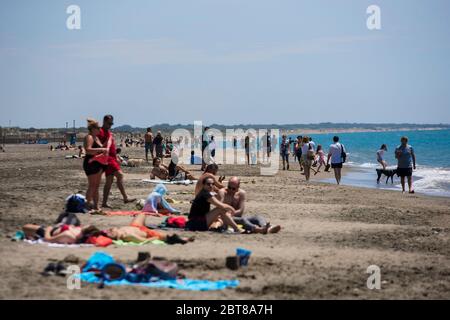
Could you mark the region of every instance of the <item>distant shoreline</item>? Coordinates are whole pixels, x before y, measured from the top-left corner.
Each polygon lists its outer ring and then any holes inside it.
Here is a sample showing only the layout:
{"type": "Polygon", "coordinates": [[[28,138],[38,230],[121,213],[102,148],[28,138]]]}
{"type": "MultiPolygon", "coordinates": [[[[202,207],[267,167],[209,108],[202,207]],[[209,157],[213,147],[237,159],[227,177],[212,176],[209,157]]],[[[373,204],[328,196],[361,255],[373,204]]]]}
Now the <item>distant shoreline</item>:
{"type": "Polygon", "coordinates": [[[431,127],[429,128],[391,128],[369,129],[360,128],[344,129],[316,129],[294,130],[281,130],[284,134],[293,135],[316,134],[344,133],[352,133],[375,132],[385,132],[408,131],[431,131],[446,130],[450,129],[445,127],[439,128],[431,127]]]}

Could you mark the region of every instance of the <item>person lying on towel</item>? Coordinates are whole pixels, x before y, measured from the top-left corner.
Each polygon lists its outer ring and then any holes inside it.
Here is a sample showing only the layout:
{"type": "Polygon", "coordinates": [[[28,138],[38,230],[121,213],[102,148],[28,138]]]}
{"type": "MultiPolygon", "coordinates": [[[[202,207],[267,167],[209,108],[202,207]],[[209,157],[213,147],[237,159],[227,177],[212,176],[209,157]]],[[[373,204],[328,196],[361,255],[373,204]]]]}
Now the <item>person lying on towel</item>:
{"type": "Polygon", "coordinates": [[[31,224],[27,224],[22,227],[26,239],[32,240],[36,240],[41,239],[45,241],[50,243],[69,244],[84,243],[89,237],[98,235],[102,232],[94,226],[90,225],[84,227],[67,224],[59,224],[52,226],[47,227],[36,225],[31,224]]]}
{"type": "Polygon", "coordinates": [[[158,240],[166,242],[168,244],[174,244],[179,243],[184,244],[191,241],[195,241],[193,237],[189,238],[182,238],[176,234],[168,235],[160,231],[152,230],[146,227],[145,224],[146,215],[143,213],[138,215],[134,218],[129,226],[119,227],[115,227],[104,231],[108,237],[114,240],[122,240],[128,242],[142,242],[150,240],[158,240]]]}

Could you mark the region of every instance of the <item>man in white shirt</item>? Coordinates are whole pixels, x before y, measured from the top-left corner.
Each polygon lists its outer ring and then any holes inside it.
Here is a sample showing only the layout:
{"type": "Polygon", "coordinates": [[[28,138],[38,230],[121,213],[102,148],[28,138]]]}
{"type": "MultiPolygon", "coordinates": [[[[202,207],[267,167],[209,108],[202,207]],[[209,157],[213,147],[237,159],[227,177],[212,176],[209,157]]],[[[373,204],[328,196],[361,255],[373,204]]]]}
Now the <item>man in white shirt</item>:
{"type": "Polygon", "coordinates": [[[334,135],[333,140],[334,143],[330,145],[329,150],[327,161],[327,167],[329,164],[331,158],[331,166],[334,170],[336,180],[338,185],[340,184],[341,178],[341,174],[342,164],[345,162],[346,158],[346,151],[344,146],[340,143],[339,142],[339,137],[334,135]]]}

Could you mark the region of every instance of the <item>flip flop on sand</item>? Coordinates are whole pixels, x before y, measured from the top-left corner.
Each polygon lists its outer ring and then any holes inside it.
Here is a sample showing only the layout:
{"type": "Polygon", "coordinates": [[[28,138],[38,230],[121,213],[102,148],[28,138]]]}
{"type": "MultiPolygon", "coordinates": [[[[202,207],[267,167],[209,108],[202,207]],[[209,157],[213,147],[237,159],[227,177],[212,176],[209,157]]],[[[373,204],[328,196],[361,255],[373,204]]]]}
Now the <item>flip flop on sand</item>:
{"type": "Polygon", "coordinates": [[[131,198],[133,199],[128,199],[124,200],[124,202],[125,204],[134,202],[138,199],[135,198],[131,198]]]}

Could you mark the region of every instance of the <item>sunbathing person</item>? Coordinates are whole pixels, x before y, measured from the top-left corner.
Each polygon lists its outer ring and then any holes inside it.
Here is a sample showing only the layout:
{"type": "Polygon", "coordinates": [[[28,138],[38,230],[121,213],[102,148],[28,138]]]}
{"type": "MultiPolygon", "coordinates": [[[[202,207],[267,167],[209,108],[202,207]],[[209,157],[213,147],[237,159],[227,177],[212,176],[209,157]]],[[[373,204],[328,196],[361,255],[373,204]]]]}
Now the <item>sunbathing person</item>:
{"type": "Polygon", "coordinates": [[[171,207],[169,203],[163,198],[167,192],[167,188],[162,184],[157,184],[152,193],[149,194],[145,202],[144,206],[142,210],[144,212],[153,212],[158,213],[158,211],[164,211],[170,213],[180,213],[180,211],[171,207]]]}
{"type": "Polygon", "coordinates": [[[44,241],[52,243],[67,244],[83,243],[91,236],[98,235],[101,231],[95,227],[90,225],[83,227],[65,224],[58,224],[54,226],[50,226],[46,227],[32,224],[28,224],[22,227],[26,239],[33,240],[43,239],[44,241]]]}
{"type": "Polygon", "coordinates": [[[215,164],[211,164],[207,165],[205,172],[201,175],[197,182],[195,189],[195,195],[198,195],[199,193],[203,188],[205,179],[209,178],[213,179],[214,184],[213,189],[212,191],[217,192],[225,186],[221,182],[226,178],[221,176],[217,179],[216,179],[215,175],[217,174],[218,170],[218,165],[214,163],[215,164]]]}
{"type": "Polygon", "coordinates": [[[250,233],[260,233],[264,234],[271,233],[276,233],[280,231],[281,227],[278,225],[274,226],[270,226],[270,223],[266,223],[264,218],[256,215],[247,217],[243,217],[244,212],[245,208],[246,192],[242,189],[240,189],[240,180],[236,177],[232,177],[228,182],[228,187],[219,190],[218,195],[218,199],[222,202],[227,204],[231,206],[236,210],[233,216],[234,223],[243,225],[245,230],[250,233]]]}
{"type": "Polygon", "coordinates": [[[194,237],[188,238],[182,238],[176,234],[168,235],[160,231],[150,229],[145,226],[145,221],[146,217],[145,212],[136,216],[133,220],[129,226],[120,227],[116,227],[106,230],[105,232],[108,237],[114,240],[121,240],[129,242],[141,242],[154,240],[158,240],[166,242],[168,244],[174,244],[179,243],[184,244],[190,241],[194,241],[194,237]]]}
{"type": "Polygon", "coordinates": [[[169,168],[162,163],[161,158],[157,157],[156,156],[153,160],[153,168],[150,174],[150,179],[153,179],[158,178],[162,180],[167,180],[169,177],[169,168]]]}
{"type": "Polygon", "coordinates": [[[213,192],[214,186],[214,179],[210,177],[206,177],[203,181],[203,187],[193,201],[188,218],[186,228],[191,231],[207,231],[216,222],[220,219],[222,221],[225,228],[231,227],[235,232],[240,233],[242,232],[232,218],[236,210],[231,206],[220,201],[215,197],[215,193],[213,192]],[[211,210],[211,204],[217,207],[211,210]]]}

